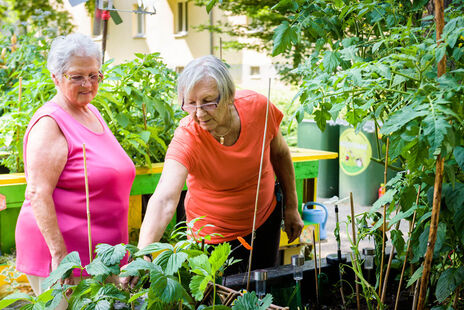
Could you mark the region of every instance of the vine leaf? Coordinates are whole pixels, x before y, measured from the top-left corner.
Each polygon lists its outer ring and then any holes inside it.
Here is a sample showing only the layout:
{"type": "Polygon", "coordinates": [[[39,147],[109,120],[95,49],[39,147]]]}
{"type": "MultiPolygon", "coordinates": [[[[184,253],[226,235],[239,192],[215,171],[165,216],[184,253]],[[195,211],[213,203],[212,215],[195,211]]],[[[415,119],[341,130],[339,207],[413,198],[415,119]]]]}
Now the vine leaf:
{"type": "Polygon", "coordinates": [[[464,266],[461,266],[457,268],[450,268],[444,271],[440,276],[438,280],[437,285],[435,292],[438,302],[443,302],[448,296],[454,292],[456,288],[460,286],[464,281],[464,266]]]}
{"type": "Polygon", "coordinates": [[[464,147],[460,146],[457,146],[454,150],[453,154],[454,152],[455,159],[458,164],[460,168],[460,169],[464,171],[464,147]]]}
{"type": "Polygon", "coordinates": [[[290,25],[287,21],[283,21],[281,25],[274,29],[274,35],[273,37],[274,45],[272,53],[272,56],[275,56],[284,52],[288,48],[292,46],[292,43],[296,44],[298,41],[298,34],[295,27],[290,25]]]}
{"type": "Polygon", "coordinates": [[[42,285],[42,289],[46,289],[52,285],[59,280],[67,278],[71,273],[74,268],[78,268],[82,269],[81,262],[79,255],[77,251],[73,251],[66,256],[60,263],[57,269],[51,272],[48,278],[44,281],[42,285]]]}

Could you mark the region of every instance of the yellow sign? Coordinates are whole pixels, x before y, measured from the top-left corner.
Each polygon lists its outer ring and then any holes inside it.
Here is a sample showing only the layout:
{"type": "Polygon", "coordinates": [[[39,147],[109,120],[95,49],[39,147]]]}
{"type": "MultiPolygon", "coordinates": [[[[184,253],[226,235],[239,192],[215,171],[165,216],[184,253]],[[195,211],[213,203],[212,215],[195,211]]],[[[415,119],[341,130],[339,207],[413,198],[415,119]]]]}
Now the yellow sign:
{"type": "Polygon", "coordinates": [[[370,143],[367,138],[362,132],[356,133],[353,128],[349,128],[342,133],[340,137],[339,154],[339,159],[340,167],[345,174],[352,176],[354,176],[362,173],[369,165],[372,154],[372,149],[370,143]]]}

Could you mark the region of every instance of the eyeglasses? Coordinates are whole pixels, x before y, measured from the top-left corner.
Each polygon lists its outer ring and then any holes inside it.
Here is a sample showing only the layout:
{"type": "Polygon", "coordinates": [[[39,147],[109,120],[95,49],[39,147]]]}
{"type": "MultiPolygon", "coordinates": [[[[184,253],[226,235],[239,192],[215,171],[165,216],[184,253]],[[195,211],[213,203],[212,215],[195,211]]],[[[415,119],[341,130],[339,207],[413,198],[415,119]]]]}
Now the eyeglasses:
{"type": "Polygon", "coordinates": [[[181,109],[186,112],[188,113],[192,113],[197,111],[198,108],[202,109],[205,111],[212,111],[216,109],[220,100],[220,96],[214,101],[216,102],[212,102],[203,104],[197,106],[196,104],[192,103],[185,103],[183,99],[181,109]]]}
{"type": "Polygon", "coordinates": [[[79,75],[71,75],[63,74],[64,77],[74,84],[84,86],[87,80],[89,80],[91,84],[100,83],[103,79],[103,75],[100,71],[97,73],[91,74],[87,76],[79,75]]]}

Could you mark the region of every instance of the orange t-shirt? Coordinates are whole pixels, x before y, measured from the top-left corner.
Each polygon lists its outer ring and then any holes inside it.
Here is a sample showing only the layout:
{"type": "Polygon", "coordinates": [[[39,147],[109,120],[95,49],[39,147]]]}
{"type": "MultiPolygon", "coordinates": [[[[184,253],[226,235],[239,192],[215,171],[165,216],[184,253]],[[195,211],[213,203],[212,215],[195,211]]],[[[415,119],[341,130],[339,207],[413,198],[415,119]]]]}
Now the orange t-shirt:
{"type": "MultiPolygon", "coordinates": [[[[189,116],[182,119],[166,154],[166,159],[173,159],[185,166],[188,171],[187,183],[188,191],[184,203],[188,221],[204,216],[205,218],[196,222],[193,228],[197,230],[207,224],[211,224],[215,227],[205,227],[198,233],[202,236],[217,233],[223,236],[212,236],[208,243],[219,243],[233,240],[240,236],[245,236],[251,233],[253,224],[253,218],[266,112],[267,97],[248,90],[236,91],[234,104],[238,112],[241,123],[241,129],[239,137],[235,144],[231,146],[222,145],[208,132],[203,129],[189,116]]],[[[275,174],[270,159],[270,142],[277,135],[283,115],[274,105],[270,104],[269,109],[268,124],[256,222],[256,228],[263,224],[274,210],[276,203],[274,192],[275,174]]]]}

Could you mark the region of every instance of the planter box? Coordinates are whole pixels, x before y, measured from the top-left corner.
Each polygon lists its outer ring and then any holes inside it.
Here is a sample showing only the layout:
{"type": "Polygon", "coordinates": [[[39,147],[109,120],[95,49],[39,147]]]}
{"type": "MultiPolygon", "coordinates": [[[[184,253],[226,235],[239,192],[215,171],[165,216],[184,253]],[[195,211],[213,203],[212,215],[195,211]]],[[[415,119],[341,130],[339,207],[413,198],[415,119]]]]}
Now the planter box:
{"type": "MultiPolygon", "coordinates": [[[[0,194],[6,196],[6,209],[0,212],[0,250],[4,253],[11,253],[15,247],[15,242],[14,235],[16,223],[20,208],[23,202],[26,185],[24,174],[8,174],[0,175],[0,194]]],[[[297,190],[299,205],[308,201],[314,201],[316,198],[316,181],[318,174],[319,160],[332,159],[337,157],[338,153],[298,148],[291,148],[295,172],[295,179],[297,190]]],[[[152,195],[159,181],[164,164],[162,163],[156,163],[150,168],[137,168],[136,175],[130,194],[129,227],[129,233],[140,228],[142,217],[142,212],[141,195],[152,195]]],[[[283,247],[288,245],[284,238],[281,243],[283,247]]],[[[176,221],[175,215],[170,225],[175,225],[176,221]]],[[[291,244],[296,245],[301,242],[297,240],[291,244]]]]}

